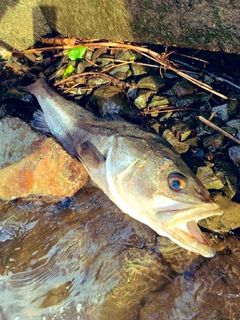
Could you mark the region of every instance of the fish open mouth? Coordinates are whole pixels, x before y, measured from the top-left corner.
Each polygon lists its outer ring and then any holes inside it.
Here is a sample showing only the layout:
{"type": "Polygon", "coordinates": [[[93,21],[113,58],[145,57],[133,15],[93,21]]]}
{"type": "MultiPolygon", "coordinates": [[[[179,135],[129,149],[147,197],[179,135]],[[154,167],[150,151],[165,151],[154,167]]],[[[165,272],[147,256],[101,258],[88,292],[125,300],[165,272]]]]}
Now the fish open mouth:
{"type": "Polygon", "coordinates": [[[209,257],[213,257],[215,254],[215,250],[212,245],[208,240],[203,234],[199,228],[196,221],[192,220],[193,221],[188,221],[187,223],[179,225],[178,227],[167,231],[168,237],[173,240],[173,241],[186,249],[202,255],[202,256],[209,257]]]}
{"type": "Polygon", "coordinates": [[[215,256],[215,250],[212,245],[208,240],[203,234],[197,224],[197,221],[210,216],[217,215],[221,215],[222,211],[216,203],[210,203],[206,204],[187,209],[175,214],[173,217],[164,223],[164,229],[166,236],[182,247],[186,249],[202,255],[209,258],[215,256]]]}

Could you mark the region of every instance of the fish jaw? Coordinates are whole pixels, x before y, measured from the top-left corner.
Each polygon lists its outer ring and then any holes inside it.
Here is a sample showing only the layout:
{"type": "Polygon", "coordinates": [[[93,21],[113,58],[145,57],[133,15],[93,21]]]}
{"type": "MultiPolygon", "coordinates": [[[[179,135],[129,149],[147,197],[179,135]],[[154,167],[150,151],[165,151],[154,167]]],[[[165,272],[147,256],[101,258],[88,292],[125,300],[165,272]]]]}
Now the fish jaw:
{"type": "MultiPolygon", "coordinates": [[[[154,230],[161,235],[165,236],[169,238],[180,246],[186,249],[201,255],[205,257],[210,258],[215,255],[215,250],[212,245],[208,240],[203,234],[197,225],[197,221],[210,216],[221,215],[223,212],[216,203],[212,202],[213,203],[207,203],[190,208],[186,208],[186,210],[179,210],[179,212],[176,211],[171,213],[172,217],[164,221],[161,225],[161,230],[157,231],[156,225],[154,230]]],[[[157,216],[165,215],[163,213],[159,212],[157,216]]]]}

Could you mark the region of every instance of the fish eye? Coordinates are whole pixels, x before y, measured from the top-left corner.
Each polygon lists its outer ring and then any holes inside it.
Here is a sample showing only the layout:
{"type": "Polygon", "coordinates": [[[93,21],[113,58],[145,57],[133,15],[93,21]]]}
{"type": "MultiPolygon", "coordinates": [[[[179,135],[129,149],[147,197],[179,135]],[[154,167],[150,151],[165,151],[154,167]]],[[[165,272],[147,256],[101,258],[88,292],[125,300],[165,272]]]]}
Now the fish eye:
{"type": "Polygon", "coordinates": [[[168,182],[171,189],[175,191],[180,191],[185,188],[187,184],[187,180],[186,177],[181,174],[177,173],[171,173],[168,178],[168,182]]]}

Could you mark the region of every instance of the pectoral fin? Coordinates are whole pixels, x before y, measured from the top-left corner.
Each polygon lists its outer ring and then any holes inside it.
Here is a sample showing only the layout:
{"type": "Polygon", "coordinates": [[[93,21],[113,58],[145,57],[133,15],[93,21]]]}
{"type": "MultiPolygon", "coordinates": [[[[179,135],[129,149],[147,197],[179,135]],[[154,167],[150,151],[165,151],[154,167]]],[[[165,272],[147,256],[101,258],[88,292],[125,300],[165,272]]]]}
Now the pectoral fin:
{"type": "Polygon", "coordinates": [[[93,168],[97,168],[103,163],[107,160],[106,159],[100,151],[89,141],[85,141],[79,149],[79,155],[80,157],[87,167],[93,168]]]}
{"type": "Polygon", "coordinates": [[[33,119],[31,123],[34,128],[41,131],[49,133],[51,133],[51,132],[45,120],[44,113],[42,111],[38,110],[33,115],[33,119]]]}

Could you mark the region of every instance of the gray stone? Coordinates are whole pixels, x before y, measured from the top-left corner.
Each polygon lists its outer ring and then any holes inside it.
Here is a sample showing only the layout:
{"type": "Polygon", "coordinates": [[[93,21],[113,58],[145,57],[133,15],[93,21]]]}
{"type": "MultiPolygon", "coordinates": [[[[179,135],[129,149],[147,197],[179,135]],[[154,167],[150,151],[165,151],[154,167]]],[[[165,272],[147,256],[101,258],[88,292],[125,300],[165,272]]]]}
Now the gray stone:
{"type": "Polygon", "coordinates": [[[233,100],[235,101],[231,101],[228,103],[226,103],[222,105],[217,106],[212,108],[212,112],[216,112],[216,114],[215,116],[219,118],[223,121],[228,121],[230,117],[236,113],[238,103],[237,100],[233,100]]]}
{"type": "Polygon", "coordinates": [[[232,146],[234,147],[230,147],[228,150],[228,152],[229,156],[236,166],[240,166],[240,146],[232,146]]]}

